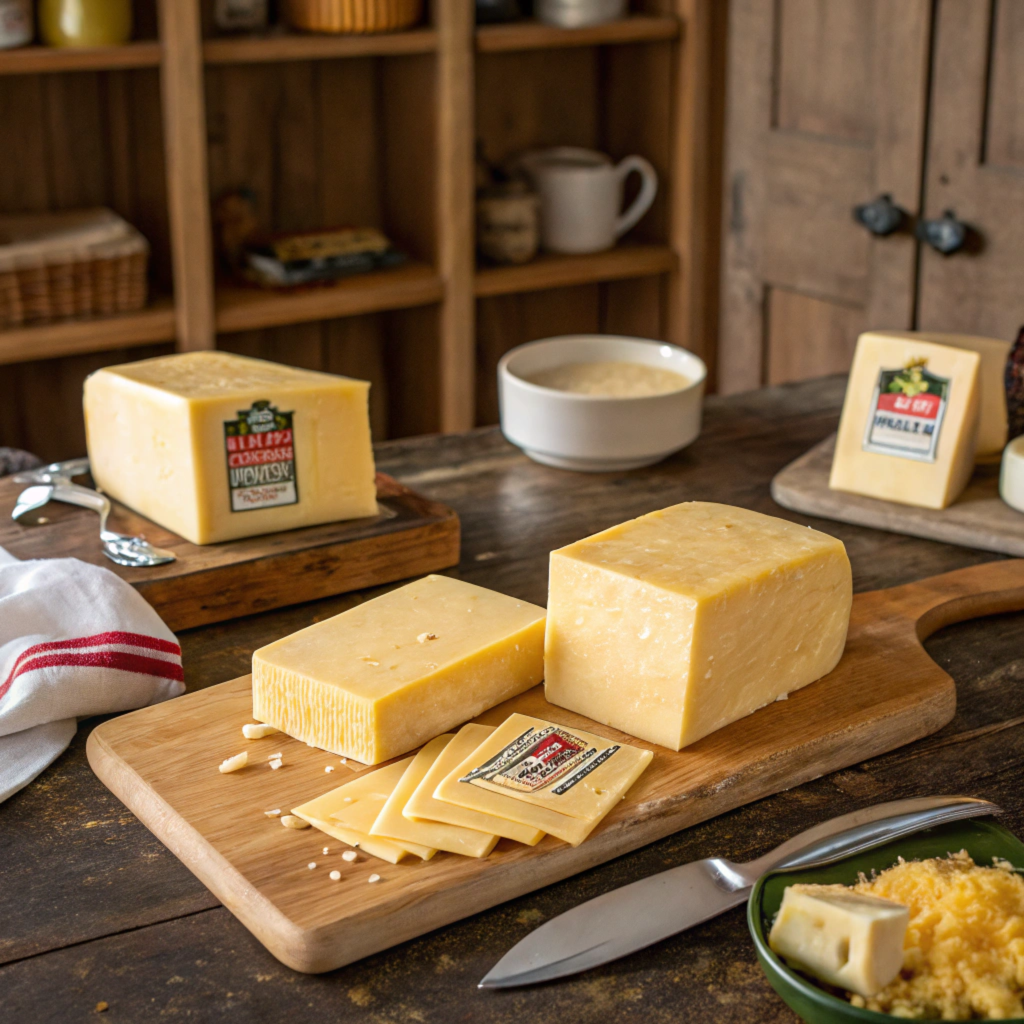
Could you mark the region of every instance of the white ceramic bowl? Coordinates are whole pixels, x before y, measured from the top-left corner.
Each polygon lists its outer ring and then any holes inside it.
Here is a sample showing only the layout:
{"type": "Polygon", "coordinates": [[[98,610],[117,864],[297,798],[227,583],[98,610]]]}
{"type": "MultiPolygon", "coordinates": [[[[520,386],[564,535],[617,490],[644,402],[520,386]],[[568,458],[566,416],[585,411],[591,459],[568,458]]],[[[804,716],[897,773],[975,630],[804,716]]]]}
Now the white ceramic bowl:
{"type": "Polygon", "coordinates": [[[706,367],[701,359],[682,348],[662,342],[609,335],[571,335],[535,341],[510,350],[498,363],[498,383],[502,430],[506,437],[534,460],[559,468],[597,472],[625,470],[653,464],[691,443],[699,435],[706,367]],[[659,395],[627,398],[575,394],[534,384],[524,378],[563,364],[609,360],[638,363],[678,372],[691,381],[686,387],[659,395]]]}

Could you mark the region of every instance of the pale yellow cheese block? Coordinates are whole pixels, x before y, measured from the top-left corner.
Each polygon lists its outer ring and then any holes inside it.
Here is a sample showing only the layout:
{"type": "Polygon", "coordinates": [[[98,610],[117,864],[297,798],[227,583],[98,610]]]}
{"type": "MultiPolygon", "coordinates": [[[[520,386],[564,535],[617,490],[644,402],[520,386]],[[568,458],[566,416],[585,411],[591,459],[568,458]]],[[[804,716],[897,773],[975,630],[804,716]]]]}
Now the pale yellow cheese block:
{"type": "Polygon", "coordinates": [[[495,727],[472,723],[464,726],[444,748],[403,808],[402,814],[409,819],[436,821],[492,833],[531,846],[536,845],[544,835],[543,831],[499,816],[469,809],[435,799],[433,794],[444,778],[452,772],[495,731],[495,727]]]}
{"type": "Polygon", "coordinates": [[[925,341],[867,333],[858,339],[841,418],[829,484],[831,488],[895,502],[934,509],[944,509],[959,497],[973,471],[978,434],[981,357],[975,352],[925,341]],[[942,401],[929,383],[929,391],[909,395],[880,388],[881,377],[898,371],[913,372],[907,367],[924,360],[923,372],[948,383],[948,396],[942,401]],[[933,413],[928,413],[928,404],[933,403],[933,413]],[[941,420],[926,418],[941,414],[941,420]],[[900,408],[887,407],[898,401],[900,408]],[[930,447],[928,437],[936,439],[930,447]]]}
{"type": "Polygon", "coordinates": [[[552,553],[550,564],[545,690],[548,701],[645,740],[677,750],[830,672],[843,653],[852,602],[851,568],[843,544],[834,537],[777,518],[726,505],[690,501],[622,524],[552,553]]]}
{"type": "Polygon", "coordinates": [[[978,336],[932,332],[874,331],[871,335],[913,341],[923,341],[975,352],[980,356],[979,382],[980,396],[979,421],[976,448],[976,462],[989,462],[998,460],[1007,442],[1008,432],[1008,416],[1006,399],[1005,376],[1006,365],[1012,345],[1009,341],[978,336]]]}
{"type": "Polygon", "coordinates": [[[253,717],[310,744],[371,765],[408,752],[434,737],[537,684],[543,677],[544,609],[471,584],[441,576],[428,576],[257,650],[253,656],[253,717]]]}
{"type": "MultiPolygon", "coordinates": [[[[652,752],[627,745],[615,745],[591,734],[520,715],[513,715],[446,777],[433,793],[436,799],[481,812],[505,817],[547,832],[576,846],[582,842],[625,795],[653,758],[652,752]],[[538,787],[531,791],[515,785],[538,759],[536,753],[525,761],[522,747],[511,746],[529,731],[526,750],[534,750],[533,742],[541,735],[552,746],[570,738],[582,753],[593,749],[591,758],[574,758],[565,774],[542,772],[538,787]],[[501,767],[490,762],[505,751],[509,753],[509,769],[494,777],[505,779],[510,785],[481,785],[482,779],[467,782],[467,776],[486,766],[501,767]]],[[[553,757],[558,758],[559,748],[554,746],[553,757]]]]}
{"type": "Polygon", "coordinates": [[[88,451],[93,478],[102,490],[145,516],[196,544],[207,544],[334,521],[377,515],[375,475],[368,416],[368,383],[215,351],[196,351],[100,369],[85,380],[84,403],[88,451]]]}
{"type": "MultiPolygon", "coordinates": [[[[335,809],[327,816],[342,827],[371,836],[373,825],[394,790],[398,785],[406,769],[414,759],[410,757],[371,772],[365,772],[331,793],[335,799],[335,809]]],[[[438,850],[434,848],[388,836],[381,837],[426,860],[431,859],[438,850]]]]}
{"type": "Polygon", "coordinates": [[[452,734],[445,734],[431,741],[415,755],[372,826],[370,835],[390,837],[397,840],[412,842],[453,853],[475,858],[484,858],[494,849],[499,837],[495,834],[434,821],[417,821],[403,816],[403,810],[408,800],[449,742],[454,738],[452,734]]]}
{"type": "Polygon", "coordinates": [[[408,851],[401,845],[360,831],[343,827],[337,822],[331,820],[330,815],[343,803],[343,796],[338,796],[338,790],[335,789],[292,810],[291,812],[322,832],[354,848],[358,848],[371,855],[391,863],[396,864],[406,856],[408,851]]]}

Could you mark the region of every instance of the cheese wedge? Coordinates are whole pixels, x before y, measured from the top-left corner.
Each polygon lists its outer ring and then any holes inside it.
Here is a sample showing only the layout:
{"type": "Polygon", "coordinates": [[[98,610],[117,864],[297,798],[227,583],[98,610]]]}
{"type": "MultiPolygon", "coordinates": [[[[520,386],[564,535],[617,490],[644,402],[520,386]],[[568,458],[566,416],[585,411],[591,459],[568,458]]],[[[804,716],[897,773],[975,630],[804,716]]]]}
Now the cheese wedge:
{"type": "MultiPolygon", "coordinates": [[[[414,760],[410,757],[371,772],[364,772],[332,793],[336,797],[335,808],[329,815],[329,819],[344,828],[371,835],[374,824],[392,793],[398,785],[406,769],[414,760]]],[[[436,848],[387,836],[380,836],[425,860],[431,859],[437,852],[436,848]]]]}
{"type": "Polygon", "coordinates": [[[1005,371],[1012,343],[1004,340],[977,336],[932,332],[874,331],[872,336],[910,341],[922,341],[975,352],[980,356],[979,379],[980,408],[976,447],[976,462],[990,462],[997,460],[1007,442],[1008,432],[1008,414],[1006,396],[1005,371]]]}
{"type": "Polygon", "coordinates": [[[400,845],[378,837],[373,837],[366,833],[344,827],[330,819],[330,815],[342,804],[344,797],[335,789],[292,810],[293,814],[301,818],[322,832],[344,843],[390,863],[396,864],[406,856],[408,851],[400,845]]]}
{"type": "Polygon", "coordinates": [[[624,744],[615,744],[591,734],[515,713],[438,785],[434,798],[485,813],[501,815],[542,830],[578,846],[622,798],[654,757],[652,752],[624,744]]]}
{"type": "Polygon", "coordinates": [[[979,425],[981,357],[976,352],[920,340],[869,333],[859,336],[844,402],[829,482],[830,488],[884,500],[942,510],[958,498],[973,472],[979,425]]]}
{"type": "Polygon", "coordinates": [[[830,672],[843,653],[852,602],[852,575],[845,548],[837,538],[780,519],[725,505],[691,501],[643,516],[551,553],[545,690],[548,701],[645,740],[677,750],[830,672]]]}
{"type": "Polygon", "coordinates": [[[450,774],[495,731],[494,727],[473,723],[464,726],[443,749],[401,811],[406,818],[441,822],[492,833],[532,846],[536,845],[544,835],[543,831],[499,816],[469,809],[435,799],[434,792],[446,776],[450,774]]]}
{"type": "Polygon", "coordinates": [[[253,656],[253,717],[312,745],[372,765],[405,753],[449,729],[534,686],[542,680],[545,609],[448,577],[428,576],[259,649],[253,656]]]}
{"type": "Polygon", "coordinates": [[[208,544],[346,519],[377,516],[375,476],[368,415],[369,383],[214,351],[196,351],[103,368],[85,381],[84,406],[88,450],[93,478],[102,490],[148,518],[196,544],[208,544]]]}
{"type": "Polygon", "coordinates": [[[851,891],[844,886],[795,884],[786,888],[781,906],[769,936],[770,948],[794,966],[830,984],[867,997],[875,995],[898,976],[903,964],[903,945],[909,921],[909,907],[892,901],[851,891]]]}
{"type": "Polygon", "coordinates": [[[498,835],[458,826],[436,822],[417,821],[404,817],[403,810],[407,802],[443,750],[454,737],[450,733],[433,739],[413,758],[373,824],[370,834],[414,843],[474,858],[485,858],[493,849],[498,840],[498,835]]]}

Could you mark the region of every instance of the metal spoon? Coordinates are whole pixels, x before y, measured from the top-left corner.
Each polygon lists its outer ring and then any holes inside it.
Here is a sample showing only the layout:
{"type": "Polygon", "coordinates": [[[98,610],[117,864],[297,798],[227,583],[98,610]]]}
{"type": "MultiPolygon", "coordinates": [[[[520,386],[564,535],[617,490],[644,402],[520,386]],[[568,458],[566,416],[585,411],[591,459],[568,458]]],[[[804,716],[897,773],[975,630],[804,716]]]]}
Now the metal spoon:
{"type": "Polygon", "coordinates": [[[70,483],[73,477],[85,475],[89,472],[90,466],[88,457],[82,457],[53,463],[16,474],[13,478],[16,483],[36,483],[65,482],[70,483]]]}
{"type": "Polygon", "coordinates": [[[176,561],[176,555],[171,551],[156,547],[141,537],[126,535],[111,531],[106,528],[107,520],[111,510],[111,503],[105,496],[94,490],[65,482],[60,482],[58,477],[51,482],[37,484],[26,489],[19,497],[11,517],[18,521],[28,513],[41,507],[51,500],[55,500],[91,509],[100,515],[100,537],[102,550],[108,558],[119,565],[131,567],[149,567],[176,561]]]}

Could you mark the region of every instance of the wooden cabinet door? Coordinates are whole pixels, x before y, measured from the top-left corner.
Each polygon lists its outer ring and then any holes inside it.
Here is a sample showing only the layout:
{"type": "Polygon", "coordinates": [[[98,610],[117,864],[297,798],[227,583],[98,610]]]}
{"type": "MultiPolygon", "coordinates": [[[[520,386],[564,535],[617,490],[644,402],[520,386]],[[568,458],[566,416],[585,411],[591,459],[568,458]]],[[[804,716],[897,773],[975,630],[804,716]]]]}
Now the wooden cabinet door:
{"type": "Polygon", "coordinates": [[[948,209],[971,228],[965,248],[946,257],[922,245],[918,324],[923,329],[970,333],[1012,339],[1024,320],[1024,0],[994,0],[989,4],[970,0],[939,0],[936,15],[933,80],[925,188],[924,216],[937,219],[948,209]]]}
{"type": "Polygon", "coordinates": [[[911,216],[916,215],[921,181],[931,19],[931,0],[732,0],[730,13],[727,142],[719,386],[726,393],[848,369],[857,333],[870,327],[907,328],[913,325],[917,245],[906,230],[877,239],[853,219],[853,207],[886,193],[911,216]]]}

